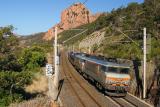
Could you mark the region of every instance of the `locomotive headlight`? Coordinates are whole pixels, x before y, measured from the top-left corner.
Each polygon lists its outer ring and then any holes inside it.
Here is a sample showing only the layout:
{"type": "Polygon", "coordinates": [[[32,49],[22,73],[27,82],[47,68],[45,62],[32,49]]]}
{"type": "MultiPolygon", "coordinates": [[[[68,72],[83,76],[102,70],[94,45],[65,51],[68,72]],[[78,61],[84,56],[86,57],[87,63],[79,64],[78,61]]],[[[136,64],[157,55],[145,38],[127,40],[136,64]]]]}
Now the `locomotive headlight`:
{"type": "Polygon", "coordinates": [[[107,79],[106,80],[106,84],[112,84],[113,82],[111,80],[107,79]]]}
{"type": "Polygon", "coordinates": [[[123,83],[127,85],[131,84],[130,83],[130,81],[124,81],[123,83]]]}
{"type": "Polygon", "coordinates": [[[115,84],[117,82],[115,81],[110,79],[106,79],[106,84],[115,84]]]}

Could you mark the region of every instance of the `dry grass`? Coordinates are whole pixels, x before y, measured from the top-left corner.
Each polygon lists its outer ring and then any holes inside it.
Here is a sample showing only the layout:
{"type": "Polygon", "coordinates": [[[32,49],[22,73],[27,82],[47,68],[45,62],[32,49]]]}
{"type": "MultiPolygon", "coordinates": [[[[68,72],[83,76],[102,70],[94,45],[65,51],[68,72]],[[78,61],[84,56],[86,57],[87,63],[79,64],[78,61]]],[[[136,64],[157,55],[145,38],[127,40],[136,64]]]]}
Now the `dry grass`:
{"type": "Polygon", "coordinates": [[[58,107],[55,103],[55,106],[51,106],[53,105],[50,101],[48,97],[40,97],[42,98],[37,98],[27,101],[22,102],[18,104],[13,104],[9,106],[11,107],[58,107]]]}
{"type": "Polygon", "coordinates": [[[33,83],[25,88],[26,90],[26,92],[33,93],[41,93],[46,94],[47,89],[48,91],[48,86],[47,77],[41,74],[36,75],[38,76],[33,80],[33,83]]]}
{"type": "Polygon", "coordinates": [[[35,79],[34,79],[32,84],[26,87],[25,90],[30,93],[39,93],[44,95],[46,96],[41,97],[37,97],[33,99],[26,101],[24,101],[20,103],[11,104],[10,107],[59,107],[58,104],[55,103],[50,101],[50,100],[47,96],[48,88],[48,84],[47,77],[41,74],[37,74],[35,79]]]}

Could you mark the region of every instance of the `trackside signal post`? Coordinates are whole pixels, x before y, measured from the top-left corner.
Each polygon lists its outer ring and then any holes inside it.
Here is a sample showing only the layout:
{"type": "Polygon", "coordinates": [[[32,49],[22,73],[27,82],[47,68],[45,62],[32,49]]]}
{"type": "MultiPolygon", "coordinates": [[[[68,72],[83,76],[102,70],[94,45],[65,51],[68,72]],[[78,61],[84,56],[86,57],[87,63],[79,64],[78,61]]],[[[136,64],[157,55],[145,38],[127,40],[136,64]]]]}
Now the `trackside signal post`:
{"type": "Polygon", "coordinates": [[[146,28],[144,28],[143,31],[144,36],[143,39],[143,55],[144,53],[143,58],[143,85],[144,83],[143,88],[143,98],[146,98],[146,28]]]}
{"type": "Polygon", "coordinates": [[[55,27],[55,39],[53,44],[54,48],[54,52],[53,56],[54,60],[53,58],[54,68],[54,78],[51,72],[52,70],[52,65],[46,65],[46,69],[47,73],[46,74],[48,77],[48,81],[49,95],[51,99],[51,101],[56,101],[57,99],[58,92],[59,78],[59,59],[58,52],[57,37],[57,27],[55,27]]]}
{"type": "Polygon", "coordinates": [[[55,70],[55,74],[54,81],[55,88],[59,89],[58,88],[59,82],[59,77],[58,79],[59,75],[59,60],[58,51],[57,38],[57,27],[55,27],[55,34],[54,47],[54,58],[55,66],[54,64],[55,68],[54,66],[55,70]]]}

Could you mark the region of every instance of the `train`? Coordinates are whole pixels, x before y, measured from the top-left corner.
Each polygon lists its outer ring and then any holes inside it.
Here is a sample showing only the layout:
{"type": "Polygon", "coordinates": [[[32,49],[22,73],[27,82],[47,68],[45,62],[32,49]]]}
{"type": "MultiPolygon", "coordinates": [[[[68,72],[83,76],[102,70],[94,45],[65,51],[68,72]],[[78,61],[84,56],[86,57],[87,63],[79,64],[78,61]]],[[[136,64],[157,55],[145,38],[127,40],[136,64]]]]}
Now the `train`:
{"type": "Polygon", "coordinates": [[[77,70],[82,75],[87,79],[92,81],[98,89],[111,96],[126,96],[126,95],[130,88],[130,82],[131,78],[130,73],[130,64],[118,63],[115,61],[107,60],[107,59],[103,57],[99,57],[91,55],[84,53],[69,52],[68,54],[68,58],[71,63],[77,70]]]}

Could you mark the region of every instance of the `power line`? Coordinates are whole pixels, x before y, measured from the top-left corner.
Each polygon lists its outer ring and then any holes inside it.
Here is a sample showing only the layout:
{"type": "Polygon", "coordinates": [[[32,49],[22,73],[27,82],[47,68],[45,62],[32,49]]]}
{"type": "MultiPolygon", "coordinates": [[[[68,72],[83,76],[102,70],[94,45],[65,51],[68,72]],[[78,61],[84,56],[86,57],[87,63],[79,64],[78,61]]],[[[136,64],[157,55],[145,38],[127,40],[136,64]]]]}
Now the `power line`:
{"type": "Polygon", "coordinates": [[[88,29],[84,30],[84,31],[79,33],[68,39],[62,42],[64,43],[78,36],[87,31],[89,30],[88,29]]]}
{"type": "Polygon", "coordinates": [[[87,0],[85,0],[83,3],[83,5],[87,2],[89,1],[87,0]]]}

